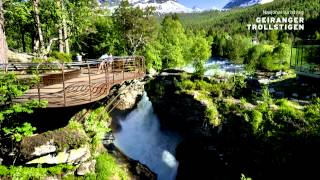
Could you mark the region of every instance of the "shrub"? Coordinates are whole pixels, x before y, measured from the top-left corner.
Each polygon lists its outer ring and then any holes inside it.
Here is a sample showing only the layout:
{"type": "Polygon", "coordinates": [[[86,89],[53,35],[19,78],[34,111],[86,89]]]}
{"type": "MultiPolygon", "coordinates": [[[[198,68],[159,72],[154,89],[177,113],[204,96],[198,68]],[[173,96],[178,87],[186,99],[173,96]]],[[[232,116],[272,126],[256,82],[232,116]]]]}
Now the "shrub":
{"type": "Polygon", "coordinates": [[[114,178],[116,176],[120,178],[121,179],[128,179],[127,173],[118,165],[117,165],[116,161],[110,154],[106,153],[100,155],[95,159],[97,160],[96,167],[96,179],[101,179],[101,180],[114,178]]]}
{"type": "Polygon", "coordinates": [[[72,62],[72,55],[70,54],[63,53],[56,51],[54,51],[49,55],[56,60],[57,60],[62,63],[65,63],[72,62]]]}
{"type": "Polygon", "coordinates": [[[75,166],[65,164],[61,164],[59,165],[45,168],[41,167],[30,167],[16,166],[12,166],[8,167],[0,165],[0,177],[10,177],[13,179],[22,180],[39,179],[43,179],[47,176],[52,175],[61,175],[69,171],[71,171],[75,170],[75,166]]]}
{"type": "Polygon", "coordinates": [[[257,133],[258,132],[260,127],[263,120],[263,115],[260,111],[256,110],[253,110],[252,113],[252,119],[251,123],[253,130],[254,133],[257,133]]]}
{"type": "Polygon", "coordinates": [[[177,85],[179,86],[181,90],[194,90],[195,88],[195,84],[190,80],[184,80],[177,85]]]}

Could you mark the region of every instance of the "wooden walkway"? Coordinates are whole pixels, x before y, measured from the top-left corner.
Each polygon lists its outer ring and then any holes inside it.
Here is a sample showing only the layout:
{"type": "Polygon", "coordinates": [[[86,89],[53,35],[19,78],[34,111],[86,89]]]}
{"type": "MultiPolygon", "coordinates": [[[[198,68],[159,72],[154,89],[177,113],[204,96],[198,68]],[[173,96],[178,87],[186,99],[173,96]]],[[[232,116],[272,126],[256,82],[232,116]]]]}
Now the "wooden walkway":
{"type": "MultiPolygon", "coordinates": [[[[106,61],[108,60],[97,62],[98,61],[93,61],[85,63],[73,63],[57,65],[58,64],[31,64],[28,65],[28,70],[31,67],[36,67],[36,71],[40,74],[40,82],[29,90],[22,96],[15,100],[17,102],[23,102],[29,100],[44,100],[48,102],[48,107],[52,108],[61,107],[68,107],[86,104],[100,100],[107,96],[112,86],[123,83],[125,81],[141,78],[145,76],[145,72],[144,57],[114,57],[112,62],[106,61]],[[40,73],[44,70],[47,73],[40,73]],[[50,68],[50,74],[48,71],[50,68]]],[[[26,64],[10,64],[6,67],[8,72],[9,70],[24,72],[21,75],[25,74],[26,68],[26,64]]]]}

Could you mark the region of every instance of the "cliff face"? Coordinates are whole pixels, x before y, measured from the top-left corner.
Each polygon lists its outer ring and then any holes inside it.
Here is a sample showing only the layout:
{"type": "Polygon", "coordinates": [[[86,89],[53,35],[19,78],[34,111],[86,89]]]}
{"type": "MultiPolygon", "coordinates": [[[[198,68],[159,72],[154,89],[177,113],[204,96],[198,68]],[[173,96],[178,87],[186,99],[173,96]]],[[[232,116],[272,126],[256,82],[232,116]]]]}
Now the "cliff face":
{"type": "Polygon", "coordinates": [[[159,76],[144,86],[146,90],[149,98],[152,101],[155,113],[157,114],[161,122],[161,125],[179,132],[184,136],[183,142],[179,144],[176,150],[176,158],[179,162],[177,177],[177,179],[238,179],[237,174],[230,171],[223,158],[223,154],[218,151],[215,145],[215,136],[217,133],[218,128],[213,128],[206,117],[206,105],[199,101],[192,95],[178,92],[177,82],[180,78],[180,75],[171,75],[167,76],[159,76]]]}
{"type": "Polygon", "coordinates": [[[155,112],[159,117],[162,126],[164,126],[167,128],[172,129],[187,136],[201,136],[207,132],[207,120],[205,116],[206,105],[197,100],[191,95],[183,93],[177,93],[177,87],[174,80],[181,78],[178,74],[177,76],[159,76],[145,85],[148,96],[152,102],[155,112]]]}

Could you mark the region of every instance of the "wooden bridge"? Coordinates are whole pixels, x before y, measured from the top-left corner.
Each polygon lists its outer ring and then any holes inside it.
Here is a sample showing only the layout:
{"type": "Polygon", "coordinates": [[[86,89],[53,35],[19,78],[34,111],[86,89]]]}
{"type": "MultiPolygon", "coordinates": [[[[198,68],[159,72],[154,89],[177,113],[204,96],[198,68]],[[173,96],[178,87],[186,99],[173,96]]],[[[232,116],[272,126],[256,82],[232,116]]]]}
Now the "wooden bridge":
{"type": "Polygon", "coordinates": [[[111,60],[67,63],[66,64],[52,63],[34,64],[36,63],[4,64],[1,65],[5,72],[14,71],[20,78],[27,79],[31,77],[30,73],[34,73],[38,74],[40,78],[39,82],[30,89],[22,96],[14,100],[17,102],[23,102],[29,100],[44,100],[48,102],[48,107],[65,107],[81,105],[100,100],[107,96],[112,86],[123,83],[125,81],[141,78],[145,76],[145,63],[143,57],[135,56],[130,56],[128,57],[115,57],[111,60]]]}

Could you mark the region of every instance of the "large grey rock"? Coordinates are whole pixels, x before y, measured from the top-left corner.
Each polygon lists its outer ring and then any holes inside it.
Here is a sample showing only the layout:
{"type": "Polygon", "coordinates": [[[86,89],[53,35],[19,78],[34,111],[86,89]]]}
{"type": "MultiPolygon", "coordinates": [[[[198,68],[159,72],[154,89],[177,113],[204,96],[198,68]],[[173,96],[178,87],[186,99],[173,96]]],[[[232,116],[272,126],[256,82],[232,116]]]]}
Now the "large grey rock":
{"type": "Polygon", "coordinates": [[[75,164],[79,164],[88,160],[91,156],[90,150],[88,146],[83,147],[78,149],[73,149],[69,151],[60,152],[57,154],[51,154],[37,158],[26,163],[27,164],[57,164],[66,163],[75,164]]]}
{"type": "Polygon", "coordinates": [[[120,93],[122,93],[119,97],[120,100],[118,106],[117,104],[117,109],[122,110],[127,110],[131,109],[136,105],[138,97],[141,96],[142,96],[144,89],[144,83],[136,80],[135,80],[131,82],[129,86],[132,85],[131,87],[127,88],[119,89],[120,93]]]}
{"type": "Polygon", "coordinates": [[[48,141],[47,143],[40,146],[34,148],[34,152],[31,154],[34,156],[41,156],[47,154],[52,153],[57,151],[57,147],[54,144],[53,140],[48,141]]]}
{"type": "Polygon", "coordinates": [[[82,176],[91,172],[94,172],[95,170],[96,160],[92,160],[87,162],[86,162],[80,165],[76,172],[76,173],[78,176],[82,176]]]}
{"type": "Polygon", "coordinates": [[[8,53],[8,61],[11,62],[27,63],[30,63],[32,60],[33,56],[25,53],[19,53],[8,50],[7,55],[8,53]]]}

